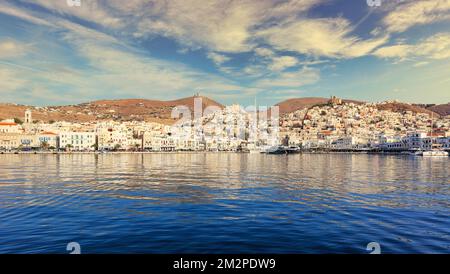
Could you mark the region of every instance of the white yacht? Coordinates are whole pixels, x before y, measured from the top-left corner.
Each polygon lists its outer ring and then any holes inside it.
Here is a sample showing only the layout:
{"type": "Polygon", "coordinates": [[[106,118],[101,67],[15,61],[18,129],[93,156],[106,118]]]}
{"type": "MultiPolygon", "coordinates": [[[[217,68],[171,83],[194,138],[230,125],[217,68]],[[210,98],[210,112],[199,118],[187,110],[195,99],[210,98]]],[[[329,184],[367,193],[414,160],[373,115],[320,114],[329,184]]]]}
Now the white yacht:
{"type": "Polygon", "coordinates": [[[449,153],[445,151],[441,150],[429,150],[425,151],[419,151],[414,154],[418,156],[431,157],[448,157],[449,155],[449,153]]]}

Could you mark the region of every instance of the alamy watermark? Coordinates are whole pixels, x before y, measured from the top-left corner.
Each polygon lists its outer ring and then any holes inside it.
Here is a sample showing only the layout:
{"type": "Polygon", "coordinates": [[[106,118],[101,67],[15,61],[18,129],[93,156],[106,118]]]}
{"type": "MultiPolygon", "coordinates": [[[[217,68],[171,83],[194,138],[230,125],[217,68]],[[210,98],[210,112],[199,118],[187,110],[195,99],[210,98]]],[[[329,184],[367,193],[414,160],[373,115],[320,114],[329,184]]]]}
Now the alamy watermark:
{"type": "Polygon", "coordinates": [[[187,106],[177,106],[172,109],[171,117],[179,120],[172,125],[170,135],[175,138],[189,140],[204,140],[215,141],[226,140],[256,142],[269,145],[276,145],[279,138],[279,127],[280,123],[279,116],[279,106],[274,106],[270,107],[262,106],[257,107],[253,105],[246,107],[238,105],[227,106],[223,108],[216,106],[209,106],[203,109],[203,102],[201,97],[195,97],[193,111],[187,106]]]}
{"type": "Polygon", "coordinates": [[[366,0],[368,6],[373,7],[377,7],[381,6],[382,0],[366,0]]]}
{"type": "MultiPolygon", "coordinates": [[[[71,242],[67,244],[66,249],[68,251],[70,251],[70,254],[81,254],[81,247],[79,243],[77,242],[71,242]]],[[[379,243],[377,242],[371,242],[367,244],[366,249],[367,251],[371,251],[370,254],[381,254],[381,247],[379,243]]]]}
{"type": "Polygon", "coordinates": [[[81,247],[79,243],[77,242],[71,242],[67,244],[66,249],[68,251],[70,251],[70,254],[81,254],[81,247]]]}
{"type": "Polygon", "coordinates": [[[370,254],[381,254],[381,247],[379,243],[377,242],[370,242],[369,244],[368,242],[366,249],[367,251],[371,251],[370,254]]]}
{"type": "Polygon", "coordinates": [[[81,0],[66,0],[67,5],[70,7],[80,7],[81,5],[81,0]]]}

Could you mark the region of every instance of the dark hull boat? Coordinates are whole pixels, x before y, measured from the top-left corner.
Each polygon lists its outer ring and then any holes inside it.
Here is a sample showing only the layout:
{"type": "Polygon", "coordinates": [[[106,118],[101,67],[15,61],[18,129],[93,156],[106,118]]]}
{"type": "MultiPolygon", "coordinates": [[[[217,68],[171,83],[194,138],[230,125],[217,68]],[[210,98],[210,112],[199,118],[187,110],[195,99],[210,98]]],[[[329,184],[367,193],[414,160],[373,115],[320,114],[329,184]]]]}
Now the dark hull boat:
{"type": "Polygon", "coordinates": [[[271,154],[288,154],[299,153],[299,149],[295,148],[288,147],[282,146],[278,146],[270,148],[264,153],[271,154]]]}

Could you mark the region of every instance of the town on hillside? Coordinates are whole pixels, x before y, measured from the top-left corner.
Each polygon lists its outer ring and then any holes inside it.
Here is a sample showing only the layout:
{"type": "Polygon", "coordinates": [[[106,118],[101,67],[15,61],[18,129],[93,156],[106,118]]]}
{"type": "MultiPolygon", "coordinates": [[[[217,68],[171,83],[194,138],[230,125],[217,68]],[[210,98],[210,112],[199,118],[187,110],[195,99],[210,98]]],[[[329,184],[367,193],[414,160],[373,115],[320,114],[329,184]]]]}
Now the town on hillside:
{"type": "Polygon", "coordinates": [[[393,102],[372,103],[350,102],[332,96],[328,101],[285,113],[281,113],[280,117],[271,117],[265,110],[265,116],[261,115],[263,111],[250,110],[237,105],[218,108],[213,112],[203,114],[193,120],[182,120],[172,125],[141,120],[125,121],[104,120],[83,122],[53,121],[46,122],[33,120],[33,113],[31,109],[26,110],[23,118],[13,117],[0,121],[0,152],[38,151],[77,151],[82,152],[133,151],[137,152],[166,151],[212,151],[263,152],[272,147],[281,146],[292,148],[296,151],[378,151],[397,152],[439,150],[450,151],[450,116],[436,115],[432,112],[417,112],[406,110],[401,112],[383,108],[383,104],[389,104],[393,102]]]}

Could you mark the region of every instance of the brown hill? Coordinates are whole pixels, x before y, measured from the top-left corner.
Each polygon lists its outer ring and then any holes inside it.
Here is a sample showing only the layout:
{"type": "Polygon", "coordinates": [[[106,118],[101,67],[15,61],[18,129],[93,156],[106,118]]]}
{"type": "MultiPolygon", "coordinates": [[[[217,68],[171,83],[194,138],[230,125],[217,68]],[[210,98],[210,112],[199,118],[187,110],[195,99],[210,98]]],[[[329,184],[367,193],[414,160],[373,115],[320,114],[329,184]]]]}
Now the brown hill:
{"type": "Polygon", "coordinates": [[[435,105],[428,108],[427,109],[439,114],[443,116],[445,116],[450,115],[450,103],[446,103],[448,104],[435,105]]]}
{"type": "MultiPolygon", "coordinates": [[[[316,105],[325,104],[329,102],[330,100],[329,98],[317,97],[306,97],[302,98],[294,98],[283,101],[275,105],[279,106],[279,110],[280,114],[284,114],[289,113],[306,108],[309,108],[316,105]]],[[[364,102],[362,102],[354,100],[343,99],[342,101],[345,103],[351,103],[360,104],[364,102]]]]}
{"type": "MultiPolygon", "coordinates": [[[[103,100],[95,101],[76,105],[37,107],[12,104],[0,104],[0,120],[4,119],[17,118],[23,119],[25,110],[29,108],[33,111],[33,119],[47,122],[54,121],[83,122],[107,120],[126,121],[150,121],[168,124],[174,123],[177,119],[172,119],[171,114],[173,107],[183,105],[189,107],[193,112],[195,96],[174,100],[168,101],[139,99],[103,100]]],[[[450,103],[447,104],[430,106],[427,108],[417,105],[395,102],[376,104],[380,110],[388,110],[403,113],[408,111],[431,114],[433,110],[437,115],[450,115],[450,103]]],[[[280,115],[321,104],[325,104],[329,102],[329,98],[315,97],[306,97],[304,98],[293,98],[276,104],[280,109],[280,115]]],[[[217,106],[223,109],[223,105],[207,97],[202,97],[203,110],[209,106],[217,106]]],[[[360,104],[362,102],[344,99],[343,102],[360,104]]]]}
{"type": "Polygon", "coordinates": [[[380,110],[387,110],[395,112],[403,113],[407,111],[410,111],[414,113],[426,113],[430,115],[432,114],[436,115],[440,115],[439,114],[430,110],[424,108],[417,105],[413,105],[405,103],[395,102],[388,102],[390,103],[377,104],[377,108],[380,110]]]}
{"type": "Polygon", "coordinates": [[[279,108],[279,113],[282,114],[294,112],[294,111],[310,107],[314,105],[326,103],[330,100],[326,98],[316,97],[306,97],[304,98],[294,98],[286,100],[276,104],[279,108]]]}
{"type": "MultiPolygon", "coordinates": [[[[178,119],[171,119],[171,114],[173,107],[183,105],[188,106],[193,112],[194,104],[194,96],[176,100],[166,101],[139,99],[101,100],[77,105],[38,107],[10,104],[0,104],[0,119],[17,118],[23,119],[25,110],[29,108],[33,113],[33,119],[48,122],[53,121],[85,122],[103,120],[129,121],[133,120],[142,121],[150,121],[171,124],[178,119]]],[[[206,97],[200,97],[202,100],[203,109],[209,106],[213,106],[224,107],[219,103],[206,97]]]]}

